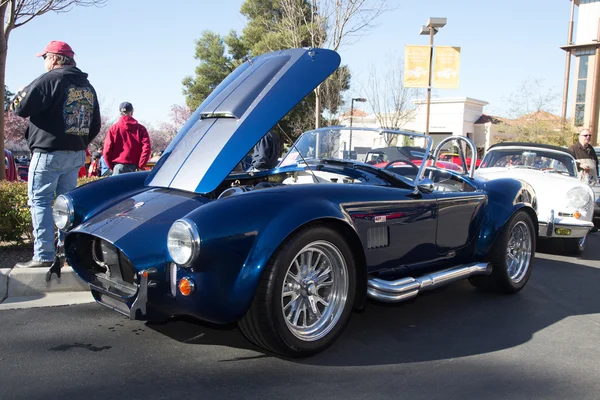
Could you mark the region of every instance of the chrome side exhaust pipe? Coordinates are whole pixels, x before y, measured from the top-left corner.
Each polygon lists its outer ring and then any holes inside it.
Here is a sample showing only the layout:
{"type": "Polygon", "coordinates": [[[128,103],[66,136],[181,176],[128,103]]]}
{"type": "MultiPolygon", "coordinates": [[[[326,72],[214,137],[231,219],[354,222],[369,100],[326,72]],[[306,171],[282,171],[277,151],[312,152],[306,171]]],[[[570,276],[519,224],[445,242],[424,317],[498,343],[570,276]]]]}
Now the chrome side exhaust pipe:
{"type": "Polygon", "coordinates": [[[407,277],[393,281],[389,281],[377,278],[369,278],[367,288],[367,294],[369,298],[388,303],[394,303],[410,299],[417,296],[421,292],[452,283],[476,275],[489,275],[492,270],[491,264],[487,263],[473,263],[458,266],[417,278],[407,277]]]}

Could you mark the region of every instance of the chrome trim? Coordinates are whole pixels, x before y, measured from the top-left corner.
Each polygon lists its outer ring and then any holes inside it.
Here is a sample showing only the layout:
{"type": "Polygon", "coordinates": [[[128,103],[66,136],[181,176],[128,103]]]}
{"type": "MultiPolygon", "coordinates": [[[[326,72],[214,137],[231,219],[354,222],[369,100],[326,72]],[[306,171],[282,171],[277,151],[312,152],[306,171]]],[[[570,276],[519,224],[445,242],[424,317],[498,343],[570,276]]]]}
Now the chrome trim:
{"type": "Polygon", "coordinates": [[[337,324],[345,308],[348,298],[349,285],[348,268],[342,253],[334,244],[323,240],[319,240],[310,243],[300,250],[292,260],[285,274],[280,300],[282,316],[290,333],[303,342],[313,342],[325,337],[337,324]]]}
{"type": "Polygon", "coordinates": [[[198,230],[196,224],[191,220],[187,218],[182,218],[175,221],[173,225],[178,222],[184,224],[189,231],[191,235],[192,239],[192,251],[190,259],[186,263],[182,264],[176,264],[182,267],[189,267],[198,256],[199,255],[201,242],[199,236],[198,230]]]}
{"type": "Polygon", "coordinates": [[[590,229],[594,228],[594,224],[591,222],[585,222],[585,225],[556,224],[552,224],[552,229],[549,228],[549,224],[540,222],[539,225],[539,236],[546,238],[575,238],[582,237],[588,234],[590,229]],[[564,228],[572,230],[570,235],[558,235],[553,231],[557,228],[564,228]]]}
{"type": "MultiPolygon", "coordinates": [[[[550,237],[553,235],[554,231],[555,211],[552,209],[550,213],[550,215],[547,222],[546,236],[550,237]]],[[[540,235],[541,233],[541,225],[543,224],[540,224],[540,235]]]]}
{"type": "Polygon", "coordinates": [[[176,298],[177,294],[177,269],[178,269],[177,265],[173,262],[169,264],[169,269],[170,291],[170,295],[174,298],[176,298]]]}
{"type": "Polygon", "coordinates": [[[491,264],[487,263],[472,263],[458,266],[416,278],[408,277],[392,281],[388,281],[373,277],[368,278],[368,285],[367,294],[369,298],[390,303],[406,300],[417,296],[421,292],[445,285],[476,275],[490,275],[492,270],[491,264]]]}
{"type": "Polygon", "coordinates": [[[146,307],[148,300],[148,277],[149,273],[145,274],[146,271],[143,270],[138,272],[139,281],[138,288],[138,294],[136,298],[131,307],[129,315],[130,319],[136,319],[136,314],[139,309],[142,315],[146,315],[147,311],[146,307]]]}
{"type": "MultiPolygon", "coordinates": [[[[469,146],[472,152],[472,162],[469,173],[469,177],[472,178],[474,177],[475,170],[477,159],[477,154],[475,146],[471,139],[467,137],[463,136],[456,136],[452,135],[439,142],[434,151],[433,159],[432,163],[432,167],[435,167],[437,162],[437,158],[444,144],[448,142],[456,140],[456,141],[460,142],[461,140],[466,142],[469,146]]],[[[466,156],[463,151],[462,146],[458,146],[462,164],[463,172],[468,170],[466,163],[466,156]]]]}
{"type": "MultiPolygon", "coordinates": [[[[58,196],[57,195],[57,199],[61,197],[65,199],[67,204],[68,214],[68,222],[66,226],[60,230],[64,231],[68,231],[69,229],[73,227],[74,221],[74,208],[72,199],[67,195],[62,194],[58,196]]],[[[53,220],[54,225],[56,226],[56,225],[53,220]]]]}
{"type": "Polygon", "coordinates": [[[520,283],[528,272],[532,256],[532,243],[531,232],[527,223],[523,221],[518,221],[512,228],[509,240],[506,249],[506,265],[509,278],[515,283],[520,283]]]}

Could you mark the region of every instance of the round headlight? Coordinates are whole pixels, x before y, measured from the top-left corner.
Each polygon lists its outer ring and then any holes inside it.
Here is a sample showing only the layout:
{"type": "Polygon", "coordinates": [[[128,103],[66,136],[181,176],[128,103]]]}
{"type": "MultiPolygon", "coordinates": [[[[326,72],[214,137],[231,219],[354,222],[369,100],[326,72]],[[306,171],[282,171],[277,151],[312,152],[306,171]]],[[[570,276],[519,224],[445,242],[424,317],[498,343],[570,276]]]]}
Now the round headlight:
{"type": "Polygon", "coordinates": [[[74,216],[74,209],[70,197],[63,195],[59,195],[55,200],[52,213],[54,222],[57,228],[61,230],[66,230],[70,228],[73,224],[74,216]]]}
{"type": "Polygon", "coordinates": [[[181,266],[188,266],[198,255],[200,247],[200,241],[196,226],[193,222],[183,219],[174,222],[168,233],[167,242],[168,250],[173,262],[181,266]]]}
{"type": "Polygon", "coordinates": [[[579,186],[580,187],[575,187],[569,190],[566,195],[567,202],[567,206],[573,208],[582,209],[592,202],[592,199],[587,188],[579,186]]]}

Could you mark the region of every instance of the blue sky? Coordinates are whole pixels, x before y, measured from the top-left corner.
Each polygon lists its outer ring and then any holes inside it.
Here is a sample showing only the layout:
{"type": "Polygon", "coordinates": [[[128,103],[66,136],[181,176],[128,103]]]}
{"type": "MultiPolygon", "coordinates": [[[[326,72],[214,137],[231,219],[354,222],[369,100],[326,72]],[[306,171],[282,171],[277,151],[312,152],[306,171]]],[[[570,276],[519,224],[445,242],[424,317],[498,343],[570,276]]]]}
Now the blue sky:
{"type": "MultiPolygon", "coordinates": [[[[104,8],[76,8],[68,13],[44,15],[13,31],[9,43],[6,83],[13,92],[44,72],[43,61],[34,57],[51,40],[64,40],[73,47],[79,67],[88,74],[100,97],[102,109],[115,118],[120,101],[130,101],[136,109],[135,117],[153,125],[167,120],[171,104],[185,104],[181,82],[185,75],[193,75],[197,62],[194,58],[195,42],[203,30],[211,30],[225,36],[232,28],[240,32],[247,21],[238,13],[243,0],[212,1],[204,0],[175,0],[168,2],[153,0],[110,0],[104,8]]],[[[352,96],[361,96],[360,87],[366,83],[371,65],[385,66],[394,55],[403,55],[405,44],[428,44],[428,37],[419,35],[420,27],[431,17],[446,17],[449,23],[436,35],[435,45],[461,46],[460,88],[456,90],[436,90],[435,97],[466,96],[490,102],[483,112],[500,116],[508,109],[504,98],[517,91],[522,82],[529,79],[540,79],[557,94],[556,114],[560,111],[565,62],[565,53],[558,47],[567,43],[570,2],[566,0],[389,0],[398,7],[377,20],[377,26],[355,43],[340,49],[343,64],[349,65],[353,75],[352,96]]]]}

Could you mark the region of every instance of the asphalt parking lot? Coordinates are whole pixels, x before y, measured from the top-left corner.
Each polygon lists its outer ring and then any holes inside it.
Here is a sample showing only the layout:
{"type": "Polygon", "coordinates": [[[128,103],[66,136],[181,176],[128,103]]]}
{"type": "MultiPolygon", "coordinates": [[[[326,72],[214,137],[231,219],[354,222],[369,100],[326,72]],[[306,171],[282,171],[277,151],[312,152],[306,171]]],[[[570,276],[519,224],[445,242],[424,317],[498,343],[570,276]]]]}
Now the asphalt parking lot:
{"type": "Polygon", "coordinates": [[[527,287],[516,296],[495,296],[476,291],[466,281],[421,296],[415,301],[394,306],[369,303],[366,311],[354,314],[345,332],[334,346],[318,356],[302,360],[281,359],[265,353],[250,345],[235,327],[214,327],[192,321],[173,321],[161,325],[128,320],[96,304],[0,312],[0,399],[170,399],[187,397],[202,399],[430,399],[599,399],[600,389],[600,233],[591,236],[583,259],[538,253],[533,274],[527,287]]]}

